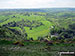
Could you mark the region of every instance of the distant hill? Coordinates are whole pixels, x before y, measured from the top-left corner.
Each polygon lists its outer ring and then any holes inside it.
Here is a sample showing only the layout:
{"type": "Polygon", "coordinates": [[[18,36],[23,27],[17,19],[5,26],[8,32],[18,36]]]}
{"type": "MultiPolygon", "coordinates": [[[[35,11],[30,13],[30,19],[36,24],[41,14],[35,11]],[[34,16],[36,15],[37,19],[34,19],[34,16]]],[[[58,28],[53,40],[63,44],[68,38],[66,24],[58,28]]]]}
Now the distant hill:
{"type": "Polygon", "coordinates": [[[45,10],[39,9],[0,9],[0,12],[10,11],[11,13],[12,11],[19,12],[47,12],[45,10]]]}
{"type": "Polygon", "coordinates": [[[44,8],[46,9],[42,9],[45,10],[47,12],[70,12],[75,11],[75,8],[44,8]]]}
{"type": "Polygon", "coordinates": [[[75,8],[40,8],[38,9],[0,9],[0,12],[10,11],[13,12],[11,11],[20,12],[57,12],[70,11],[75,11],[75,8]]]}

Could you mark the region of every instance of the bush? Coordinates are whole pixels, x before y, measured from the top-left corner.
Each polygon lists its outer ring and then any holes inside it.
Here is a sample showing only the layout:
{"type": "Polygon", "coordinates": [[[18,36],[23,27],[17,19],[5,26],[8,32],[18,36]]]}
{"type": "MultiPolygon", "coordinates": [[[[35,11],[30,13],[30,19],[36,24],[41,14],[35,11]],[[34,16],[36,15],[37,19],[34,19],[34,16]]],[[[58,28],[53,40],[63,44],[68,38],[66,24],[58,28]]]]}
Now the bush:
{"type": "Polygon", "coordinates": [[[14,42],[5,40],[0,40],[0,45],[7,44],[5,45],[9,44],[12,44],[14,42]]]}
{"type": "Polygon", "coordinates": [[[57,37],[52,37],[51,40],[56,41],[57,39],[57,37]]]}
{"type": "Polygon", "coordinates": [[[31,38],[29,39],[33,41],[33,38],[31,38]]]}

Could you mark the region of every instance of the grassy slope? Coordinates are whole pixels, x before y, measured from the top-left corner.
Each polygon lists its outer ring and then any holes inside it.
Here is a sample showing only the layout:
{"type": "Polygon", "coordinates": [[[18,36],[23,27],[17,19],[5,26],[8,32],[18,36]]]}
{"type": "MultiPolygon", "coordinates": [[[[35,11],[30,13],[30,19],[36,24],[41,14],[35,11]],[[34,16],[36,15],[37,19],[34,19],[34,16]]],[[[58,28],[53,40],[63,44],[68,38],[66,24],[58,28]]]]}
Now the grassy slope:
{"type": "Polygon", "coordinates": [[[25,27],[26,31],[27,32],[29,37],[34,37],[32,38],[37,39],[37,37],[40,37],[48,35],[49,31],[49,27],[53,24],[48,21],[41,21],[46,25],[42,26],[39,26],[41,27],[34,28],[31,30],[30,31],[28,27],[25,27]]]}
{"type": "MultiPolygon", "coordinates": [[[[58,19],[52,18],[48,17],[50,18],[46,18],[53,21],[53,23],[51,23],[51,22],[46,20],[45,16],[43,16],[33,15],[33,14],[29,16],[25,16],[24,14],[14,14],[14,15],[4,16],[0,16],[0,20],[4,20],[8,18],[9,18],[9,19],[1,23],[0,24],[0,25],[7,24],[10,22],[16,21],[14,22],[22,21],[22,19],[31,21],[32,23],[32,20],[40,22],[41,22],[45,25],[40,26],[36,28],[33,28],[31,31],[29,27],[25,27],[25,29],[28,35],[28,38],[32,38],[31,37],[35,39],[37,39],[37,37],[45,36],[48,35],[50,26],[55,25],[53,24],[57,25],[60,25],[62,27],[67,28],[70,23],[74,23],[74,19],[75,17],[73,17],[65,19],[64,18],[60,19],[61,17],[56,18],[58,19]],[[11,18],[15,15],[16,17],[15,18],[11,18]],[[72,19],[73,19],[73,20],[72,21],[72,19]],[[60,23],[61,24],[59,24],[59,23],[60,23]]],[[[18,30],[23,30],[21,28],[17,27],[10,27],[10,28],[18,30]]],[[[65,14],[66,13],[59,13],[55,16],[61,16],[65,14]]]]}
{"type": "MultiPolygon", "coordinates": [[[[9,22],[13,22],[13,21],[17,22],[22,20],[22,19],[26,20],[30,20],[30,21],[34,20],[35,21],[41,22],[45,25],[40,26],[36,28],[34,28],[31,30],[30,31],[29,27],[25,27],[25,29],[28,35],[28,37],[32,37],[35,41],[37,38],[38,37],[44,36],[48,35],[49,31],[49,27],[53,24],[52,23],[46,20],[44,16],[35,16],[37,15],[26,16],[18,14],[15,14],[16,17],[14,18],[11,17],[15,15],[11,15],[8,17],[9,19],[1,23],[0,24],[1,25],[8,24],[9,22]]],[[[22,30],[21,28],[17,27],[10,27],[11,29],[22,30]]],[[[5,18],[6,17],[2,18],[5,19],[5,18]]]]}

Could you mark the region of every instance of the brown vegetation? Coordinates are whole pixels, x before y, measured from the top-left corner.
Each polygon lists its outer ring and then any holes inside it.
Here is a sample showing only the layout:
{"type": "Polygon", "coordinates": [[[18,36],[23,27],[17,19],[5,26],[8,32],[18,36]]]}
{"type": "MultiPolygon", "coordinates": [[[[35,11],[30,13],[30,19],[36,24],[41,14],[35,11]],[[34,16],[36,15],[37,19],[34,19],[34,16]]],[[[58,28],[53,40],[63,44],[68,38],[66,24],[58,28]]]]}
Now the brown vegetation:
{"type": "Polygon", "coordinates": [[[24,46],[24,44],[18,41],[12,44],[16,45],[23,46],[24,46]]]}

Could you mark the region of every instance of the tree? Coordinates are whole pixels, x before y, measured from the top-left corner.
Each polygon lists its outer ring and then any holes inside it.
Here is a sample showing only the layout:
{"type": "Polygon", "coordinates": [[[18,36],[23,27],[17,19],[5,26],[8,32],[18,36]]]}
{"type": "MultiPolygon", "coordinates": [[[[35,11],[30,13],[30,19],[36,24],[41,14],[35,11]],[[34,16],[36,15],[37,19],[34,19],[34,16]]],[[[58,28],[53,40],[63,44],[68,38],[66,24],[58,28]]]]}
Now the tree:
{"type": "Polygon", "coordinates": [[[32,37],[29,39],[33,41],[33,38],[32,37]]]}
{"type": "Polygon", "coordinates": [[[26,39],[27,41],[27,36],[28,36],[22,23],[21,28],[22,29],[21,33],[23,37],[23,39],[26,39]]]}
{"type": "Polygon", "coordinates": [[[32,30],[32,27],[30,27],[30,30],[32,30]]]}
{"type": "Polygon", "coordinates": [[[71,24],[70,23],[69,27],[71,30],[75,30],[75,23],[71,24]]]}

